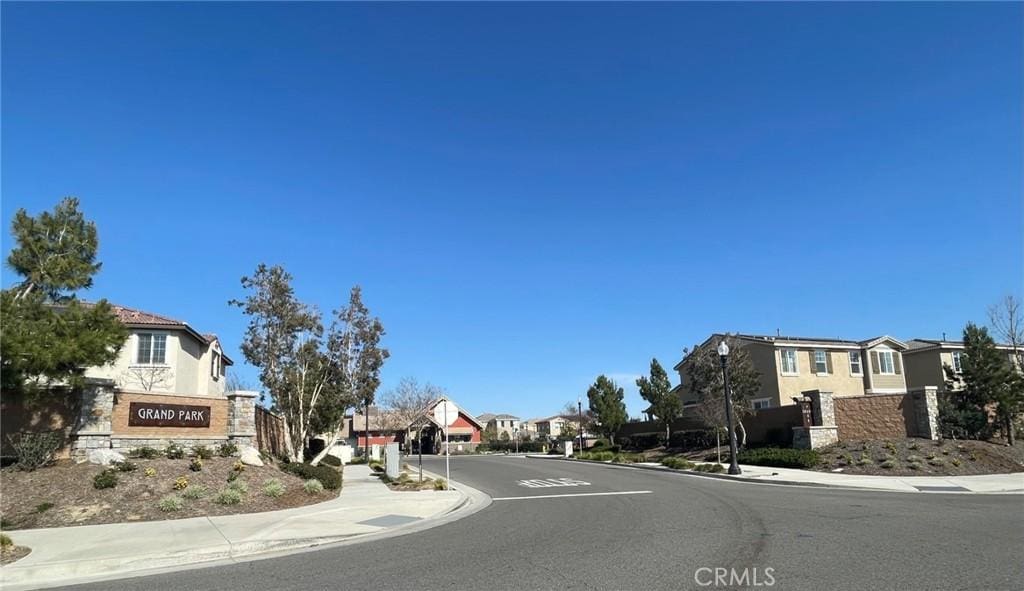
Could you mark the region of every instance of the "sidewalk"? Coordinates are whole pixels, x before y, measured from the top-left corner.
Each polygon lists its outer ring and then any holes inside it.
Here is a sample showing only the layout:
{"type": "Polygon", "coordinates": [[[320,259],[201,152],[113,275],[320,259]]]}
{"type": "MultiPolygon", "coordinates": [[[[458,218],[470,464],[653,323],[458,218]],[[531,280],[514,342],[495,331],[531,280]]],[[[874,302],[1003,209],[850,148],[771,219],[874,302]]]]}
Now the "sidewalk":
{"type": "Polygon", "coordinates": [[[205,563],[230,562],[261,553],[289,551],[370,536],[377,537],[424,529],[452,520],[474,511],[481,502],[473,490],[401,492],[391,490],[364,465],[345,466],[343,488],[338,498],[310,506],[271,512],[162,521],[9,531],[17,545],[30,547],[32,551],[27,557],[0,569],[0,588],[11,591],[149,574],[205,563]]]}
{"type": "Polygon", "coordinates": [[[734,476],[723,473],[714,474],[691,471],[672,470],[657,463],[647,462],[632,464],[615,464],[585,460],[568,459],[557,456],[531,455],[527,457],[538,459],[551,459],[684,473],[707,477],[729,480],[787,485],[869,489],[882,491],[901,492],[1000,494],[1024,494],[1024,473],[960,476],[869,476],[761,466],[739,465],[743,474],[734,476]]]}

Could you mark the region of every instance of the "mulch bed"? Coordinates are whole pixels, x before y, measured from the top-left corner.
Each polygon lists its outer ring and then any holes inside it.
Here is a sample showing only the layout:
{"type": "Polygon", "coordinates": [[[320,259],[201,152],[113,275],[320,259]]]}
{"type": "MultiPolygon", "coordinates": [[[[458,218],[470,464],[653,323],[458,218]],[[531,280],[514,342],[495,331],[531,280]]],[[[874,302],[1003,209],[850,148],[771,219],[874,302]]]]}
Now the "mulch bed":
{"type": "Polygon", "coordinates": [[[867,475],[924,476],[954,476],[1024,472],[1024,444],[1018,443],[1012,448],[1001,443],[969,440],[946,440],[932,441],[924,439],[907,438],[903,439],[856,441],[847,441],[819,450],[823,461],[814,470],[828,472],[840,470],[844,474],[867,475]]]}
{"type": "Polygon", "coordinates": [[[0,552],[0,565],[6,565],[14,562],[28,555],[31,551],[29,547],[15,546],[7,551],[0,552]]]}
{"type": "Polygon", "coordinates": [[[22,472],[13,467],[0,470],[2,528],[6,530],[160,520],[260,512],[291,508],[322,502],[335,497],[339,491],[326,490],[318,495],[307,494],[303,489],[303,480],[270,464],[260,467],[246,466],[238,478],[249,485],[239,505],[223,505],[213,502],[217,492],[225,488],[237,458],[216,457],[203,461],[202,471],[194,472],[189,469],[190,459],[129,459],[139,467],[133,472],[118,472],[119,482],[115,488],[95,489],[92,478],[106,468],[87,463],[80,464],[65,461],[31,472],[22,472]],[[203,486],[209,490],[201,499],[182,498],[184,506],[180,511],[162,512],[157,505],[162,498],[169,495],[182,496],[173,487],[176,477],[186,476],[190,487],[203,486]],[[278,479],[286,489],[285,494],[275,499],[266,495],[260,490],[268,479],[278,479]],[[155,468],[156,474],[150,477],[145,476],[145,468],[155,468]]]}

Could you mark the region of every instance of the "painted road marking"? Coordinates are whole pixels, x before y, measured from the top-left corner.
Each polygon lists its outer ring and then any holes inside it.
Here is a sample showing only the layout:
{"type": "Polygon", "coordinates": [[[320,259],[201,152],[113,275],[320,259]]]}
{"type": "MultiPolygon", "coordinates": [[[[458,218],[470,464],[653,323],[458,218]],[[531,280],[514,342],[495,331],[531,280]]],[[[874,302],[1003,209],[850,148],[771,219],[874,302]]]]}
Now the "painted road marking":
{"type": "Polygon", "coordinates": [[[506,501],[521,500],[544,499],[576,497],[608,496],[646,494],[651,494],[653,491],[645,490],[640,491],[625,491],[609,492],[587,493],[572,493],[553,495],[540,495],[513,497],[492,498],[492,501],[506,501]]]}
{"type": "Polygon", "coordinates": [[[517,485],[530,488],[568,487],[583,486],[590,486],[589,482],[567,478],[555,478],[553,479],[538,479],[518,480],[517,485]]]}

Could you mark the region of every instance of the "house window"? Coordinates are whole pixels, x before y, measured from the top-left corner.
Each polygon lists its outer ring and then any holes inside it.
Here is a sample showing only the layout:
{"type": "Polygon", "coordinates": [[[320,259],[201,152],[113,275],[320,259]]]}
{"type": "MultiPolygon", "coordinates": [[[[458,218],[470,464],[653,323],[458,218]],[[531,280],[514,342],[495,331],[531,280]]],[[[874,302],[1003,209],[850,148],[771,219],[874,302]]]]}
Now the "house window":
{"type": "Polygon", "coordinates": [[[882,374],[888,374],[890,375],[895,374],[894,355],[893,351],[878,351],[879,371],[882,374]]]}
{"type": "Polygon", "coordinates": [[[959,351],[955,351],[952,353],[953,367],[954,371],[958,374],[962,372],[962,361],[961,357],[962,353],[959,351]]]}
{"type": "Polygon", "coordinates": [[[828,364],[827,353],[822,350],[816,350],[814,353],[815,373],[820,374],[828,374],[828,364]]]}
{"type": "Polygon", "coordinates": [[[166,335],[162,334],[144,333],[137,334],[137,348],[136,363],[147,365],[160,365],[165,364],[166,352],[166,335]]]}
{"type": "Polygon", "coordinates": [[[850,363],[850,371],[851,375],[862,375],[861,353],[858,351],[852,351],[849,353],[850,363]]]}
{"type": "Polygon", "coordinates": [[[212,356],[211,367],[211,375],[214,380],[218,380],[222,372],[222,362],[221,353],[214,351],[212,356]]]}
{"type": "Polygon", "coordinates": [[[798,375],[797,356],[796,350],[790,349],[784,349],[780,351],[781,359],[781,372],[785,375],[798,375]]]}
{"type": "Polygon", "coordinates": [[[758,410],[770,408],[772,406],[770,398],[760,398],[751,400],[752,407],[754,410],[758,410]]]}

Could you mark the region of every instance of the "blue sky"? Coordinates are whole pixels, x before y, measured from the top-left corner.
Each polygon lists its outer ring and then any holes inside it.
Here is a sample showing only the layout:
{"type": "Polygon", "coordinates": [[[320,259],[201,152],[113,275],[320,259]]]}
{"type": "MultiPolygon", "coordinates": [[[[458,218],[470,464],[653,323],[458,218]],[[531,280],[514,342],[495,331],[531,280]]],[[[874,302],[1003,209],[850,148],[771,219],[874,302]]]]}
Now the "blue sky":
{"type": "Polygon", "coordinates": [[[631,382],[655,356],[669,367],[713,330],[863,338],[887,332],[899,338],[957,336],[967,320],[983,321],[985,307],[1007,292],[1022,293],[1022,103],[1022,6],[1018,4],[372,4],[13,4],[2,4],[2,225],[19,209],[48,210],[62,195],[76,195],[100,228],[102,271],[87,295],[180,318],[220,335],[244,377],[256,381],[238,349],[246,320],[225,301],[242,295],[239,280],[260,262],[285,265],[301,298],[328,311],[343,302],[351,285],[362,284],[366,302],[385,324],[392,357],[382,372],[385,390],[406,374],[444,386],[469,410],[547,416],[578,397],[600,372],[620,379],[632,415],[644,408],[631,382]]]}

